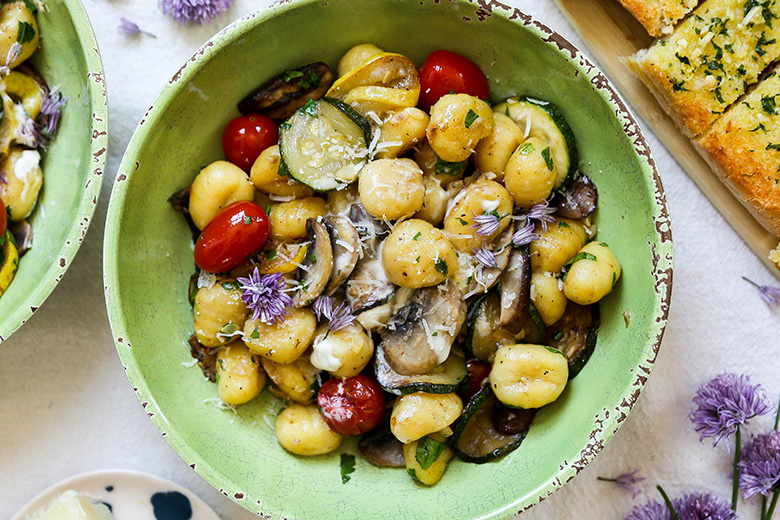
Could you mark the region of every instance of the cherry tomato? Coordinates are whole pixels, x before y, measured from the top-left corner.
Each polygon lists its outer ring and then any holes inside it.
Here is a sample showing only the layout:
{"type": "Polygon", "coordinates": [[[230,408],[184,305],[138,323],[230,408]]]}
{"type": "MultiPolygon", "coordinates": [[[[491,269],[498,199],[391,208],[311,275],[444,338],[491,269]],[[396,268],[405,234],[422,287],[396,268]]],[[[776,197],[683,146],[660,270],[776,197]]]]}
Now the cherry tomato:
{"type": "Polygon", "coordinates": [[[365,375],[361,374],[354,377],[344,379],[334,378],[325,382],[319,390],[317,397],[317,403],[326,422],[334,431],[346,435],[359,435],[372,429],[379,424],[385,411],[385,400],[381,389],[378,384],[365,375]]]}
{"type": "Polygon", "coordinates": [[[268,238],[270,226],[266,213],[257,205],[248,201],[237,201],[222,209],[202,231],[196,242],[194,254],[196,264],[202,269],[211,273],[218,273],[228,271],[241,265],[264,246],[268,238]]]}
{"type": "Polygon", "coordinates": [[[487,381],[491,368],[490,364],[474,358],[467,360],[466,365],[468,377],[468,387],[459,392],[461,396],[466,402],[478,392],[487,381]]]}
{"type": "Polygon", "coordinates": [[[419,71],[419,76],[421,87],[419,106],[427,112],[443,96],[451,92],[468,94],[483,99],[488,99],[490,95],[490,88],[487,78],[478,65],[467,58],[451,51],[437,50],[428,56],[419,71]]]}
{"type": "Polygon", "coordinates": [[[7,212],[6,207],[1,197],[0,200],[0,238],[4,235],[7,229],[7,212]]]}
{"type": "Polygon", "coordinates": [[[256,114],[248,114],[231,120],[224,129],[222,139],[223,150],[227,159],[247,172],[251,170],[253,164],[262,151],[278,142],[278,129],[274,121],[267,116],[256,114]]]}

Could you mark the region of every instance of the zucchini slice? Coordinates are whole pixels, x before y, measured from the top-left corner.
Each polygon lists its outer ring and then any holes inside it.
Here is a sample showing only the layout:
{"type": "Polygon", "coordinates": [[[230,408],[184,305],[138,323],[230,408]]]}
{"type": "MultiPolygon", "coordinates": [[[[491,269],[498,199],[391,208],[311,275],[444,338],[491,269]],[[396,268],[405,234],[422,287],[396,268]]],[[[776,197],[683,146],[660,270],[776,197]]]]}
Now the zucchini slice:
{"type": "Polygon", "coordinates": [[[494,112],[504,113],[515,121],[523,132],[527,132],[529,137],[536,137],[547,143],[550,147],[554,161],[558,169],[558,176],[554,186],[556,190],[566,186],[574,175],[578,167],[578,155],[576,142],[573,132],[560,111],[554,104],[544,101],[524,96],[515,98],[510,98],[493,108],[494,112]]]}
{"type": "Polygon", "coordinates": [[[428,393],[443,394],[455,392],[461,382],[465,379],[467,374],[464,355],[459,348],[453,347],[448,358],[429,373],[421,375],[402,375],[393,370],[385,357],[382,346],[376,348],[375,359],[375,372],[378,382],[382,388],[388,392],[398,395],[408,394],[420,391],[428,393]]]}
{"type": "Polygon", "coordinates": [[[564,316],[550,328],[550,345],[564,353],[569,361],[569,380],[573,379],[583,368],[591,356],[595,348],[600,324],[598,305],[581,306],[569,301],[564,316]]]}
{"type": "Polygon", "coordinates": [[[18,266],[18,254],[14,239],[10,231],[6,231],[5,235],[0,238],[0,295],[2,295],[8,288],[16,273],[18,266]]]}
{"type": "Polygon", "coordinates": [[[350,107],[341,101],[329,98],[323,98],[316,101],[310,101],[279,127],[279,143],[281,158],[279,170],[280,174],[288,175],[317,191],[327,191],[344,188],[357,180],[359,171],[366,163],[369,158],[368,146],[371,133],[368,121],[350,107]]]}
{"type": "Polygon", "coordinates": [[[482,387],[478,393],[471,398],[454,427],[454,432],[449,441],[451,449],[460,458],[468,462],[479,463],[489,462],[514,450],[522,443],[530,426],[535,410],[513,410],[509,411],[521,419],[514,433],[502,433],[496,427],[496,414],[504,411],[494,394],[489,384],[482,387]]]}
{"type": "Polygon", "coordinates": [[[483,361],[492,362],[495,352],[500,346],[517,342],[513,334],[505,328],[499,326],[500,308],[500,297],[497,292],[493,292],[481,299],[475,304],[469,323],[469,334],[467,345],[475,357],[483,361]]]}

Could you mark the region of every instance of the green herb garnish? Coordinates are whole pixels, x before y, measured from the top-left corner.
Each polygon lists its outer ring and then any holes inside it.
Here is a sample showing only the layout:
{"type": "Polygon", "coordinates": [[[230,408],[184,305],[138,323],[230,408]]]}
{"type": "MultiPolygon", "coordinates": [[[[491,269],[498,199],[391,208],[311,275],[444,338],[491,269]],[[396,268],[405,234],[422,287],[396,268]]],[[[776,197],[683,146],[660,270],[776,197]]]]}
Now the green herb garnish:
{"type": "Polygon", "coordinates": [[[438,258],[435,263],[435,269],[446,277],[448,276],[448,267],[447,262],[440,258],[438,258]]]}
{"type": "Polygon", "coordinates": [[[471,109],[470,108],[468,112],[466,115],[464,122],[466,128],[469,128],[474,121],[479,118],[478,114],[471,109]]]}
{"type": "Polygon", "coordinates": [[[427,470],[439,457],[446,448],[446,443],[439,442],[430,437],[426,436],[418,440],[418,442],[415,456],[416,460],[422,469],[427,470]]]}
{"type": "Polygon", "coordinates": [[[549,146],[542,150],[541,154],[545,161],[546,166],[549,171],[553,171],[554,165],[554,161],[552,156],[551,155],[551,151],[549,146]]]}
{"type": "Polygon", "coordinates": [[[351,479],[350,474],[355,471],[355,456],[351,454],[342,453],[340,460],[340,468],[342,484],[345,484],[351,479]]]}
{"type": "Polygon", "coordinates": [[[18,24],[17,42],[23,45],[32,41],[36,34],[35,30],[32,25],[27,22],[19,21],[18,24]]]}

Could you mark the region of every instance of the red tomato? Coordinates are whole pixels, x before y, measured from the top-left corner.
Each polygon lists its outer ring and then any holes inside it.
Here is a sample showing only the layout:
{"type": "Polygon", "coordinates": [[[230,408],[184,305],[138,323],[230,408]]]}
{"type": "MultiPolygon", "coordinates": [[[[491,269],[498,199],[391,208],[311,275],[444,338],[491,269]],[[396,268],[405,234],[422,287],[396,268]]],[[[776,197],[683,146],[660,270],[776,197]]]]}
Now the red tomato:
{"type": "Polygon", "coordinates": [[[470,399],[481,389],[484,384],[488,384],[487,379],[491,370],[491,364],[472,358],[466,362],[469,386],[459,393],[465,402],[470,399]]]}
{"type": "Polygon", "coordinates": [[[6,207],[1,197],[0,200],[0,238],[4,235],[7,229],[7,212],[6,207]]]}
{"type": "Polygon", "coordinates": [[[253,164],[262,151],[278,142],[278,128],[273,120],[263,115],[255,114],[250,114],[232,119],[226,126],[223,132],[222,140],[223,150],[227,159],[249,173],[253,164]]]}
{"type": "Polygon", "coordinates": [[[376,382],[361,373],[354,377],[344,379],[334,378],[325,382],[320,389],[317,396],[317,403],[326,422],[334,431],[346,435],[359,435],[372,429],[379,424],[385,411],[385,400],[381,389],[376,382]]]}
{"type": "Polygon", "coordinates": [[[490,95],[490,88],[487,78],[478,65],[467,58],[451,51],[437,50],[428,56],[419,71],[421,90],[418,106],[427,111],[443,96],[451,92],[468,94],[483,99],[488,99],[490,95]]]}
{"type": "Polygon", "coordinates": [[[196,264],[202,269],[211,273],[219,273],[227,271],[239,266],[264,246],[268,238],[270,226],[266,213],[257,205],[248,201],[237,201],[222,209],[202,231],[196,243],[194,254],[196,264]]]}

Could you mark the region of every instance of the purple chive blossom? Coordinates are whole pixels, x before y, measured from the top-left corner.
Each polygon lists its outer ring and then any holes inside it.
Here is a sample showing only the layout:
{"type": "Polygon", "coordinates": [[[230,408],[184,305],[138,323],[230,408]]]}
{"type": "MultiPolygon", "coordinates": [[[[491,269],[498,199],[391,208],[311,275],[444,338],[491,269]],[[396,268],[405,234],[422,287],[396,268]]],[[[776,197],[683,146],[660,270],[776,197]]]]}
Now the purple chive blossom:
{"type": "Polygon", "coordinates": [[[316,298],[312,306],[312,310],[317,318],[319,321],[324,317],[330,320],[333,315],[333,308],[332,299],[327,296],[321,295],[316,298]]]}
{"type": "Polygon", "coordinates": [[[0,171],[0,184],[5,185],[9,184],[8,183],[7,178],[7,172],[5,171],[0,171]]]}
{"type": "Polygon", "coordinates": [[[692,493],[671,501],[679,519],[680,520],[734,520],[736,516],[729,503],[719,497],[706,493],[692,493]]]}
{"type": "Polygon", "coordinates": [[[48,92],[41,104],[40,114],[36,122],[37,128],[40,134],[39,145],[45,149],[50,141],[56,136],[61,115],[61,111],[68,100],[55,88],[48,92]]]}
{"type": "Polygon", "coordinates": [[[766,285],[761,285],[743,276],[742,278],[759,289],[759,294],[760,296],[770,308],[780,303],[780,288],[772,286],[766,285]]]}
{"type": "Polygon", "coordinates": [[[342,303],[333,310],[328,327],[330,331],[336,331],[344,328],[350,325],[356,318],[351,312],[351,310],[347,303],[342,303]]]}
{"type": "Polygon", "coordinates": [[[635,498],[637,494],[641,493],[641,489],[634,485],[645,480],[645,478],[638,474],[640,470],[636,470],[630,473],[625,473],[620,475],[616,478],[612,479],[611,478],[597,477],[598,480],[617,483],[616,484],[620,487],[633,493],[633,498],[635,498]]]}
{"type": "Polygon", "coordinates": [[[552,223],[556,222],[556,218],[554,214],[558,208],[553,207],[549,207],[549,202],[546,200],[541,203],[535,205],[531,207],[526,215],[527,219],[537,221],[541,223],[543,231],[546,231],[548,223],[552,223]]]}
{"type": "Polygon", "coordinates": [[[671,513],[666,505],[655,500],[652,500],[647,503],[635,506],[625,517],[624,520],[671,520],[671,513]]]}
{"type": "Polygon", "coordinates": [[[749,376],[730,373],[725,373],[717,376],[707,383],[699,387],[693,401],[698,406],[689,416],[701,438],[714,438],[714,445],[734,434],[738,426],[745,424],[747,420],[757,415],[763,415],[771,411],[771,406],[765,402],[764,392],[760,385],[751,385],[749,376]]]}
{"type": "Polygon", "coordinates": [[[472,212],[474,223],[469,227],[476,229],[476,234],[484,236],[492,236],[498,229],[500,220],[504,217],[500,217],[495,211],[480,215],[476,215],[472,212]]]}
{"type": "Polygon", "coordinates": [[[233,4],[234,0],[159,0],[159,5],[163,13],[171,15],[178,21],[183,24],[195,22],[203,24],[212,20],[212,19],[226,10],[233,4]]]}
{"type": "Polygon", "coordinates": [[[491,268],[496,267],[497,263],[494,253],[490,250],[485,241],[483,241],[481,248],[472,248],[476,259],[483,267],[487,268],[491,268]]]}
{"type": "Polygon", "coordinates": [[[289,313],[285,308],[293,304],[293,298],[285,292],[286,283],[280,272],[268,275],[261,275],[256,266],[249,277],[238,277],[237,280],[241,285],[243,293],[242,297],[249,309],[253,311],[252,320],[260,319],[264,324],[275,324],[279,318],[289,313]]]}
{"type": "Polygon", "coordinates": [[[18,141],[29,148],[46,147],[47,143],[45,138],[39,131],[35,123],[32,119],[26,119],[14,130],[15,137],[18,141]]]}
{"type": "Polygon", "coordinates": [[[766,434],[756,435],[742,451],[742,457],[739,463],[739,485],[745,491],[744,498],[748,498],[759,494],[767,496],[772,492],[780,491],[780,431],[773,431],[766,434]]]}
{"type": "Polygon", "coordinates": [[[156,38],[156,35],[142,30],[140,28],[137,24],[121,16],[120,20],[120,24],[117,29],[119,31],[128,35],[132,35],[143,34],[151,37],[156,38]]]}
{"type": "Polygon", "coordinates": [[[512,239],[513,244],[518,247],[529,244],[531,242],[540,238],[538,234],[534,233],[535,226],[533,222],[527,222],[526,224],[513,234],[512,239]]]}

